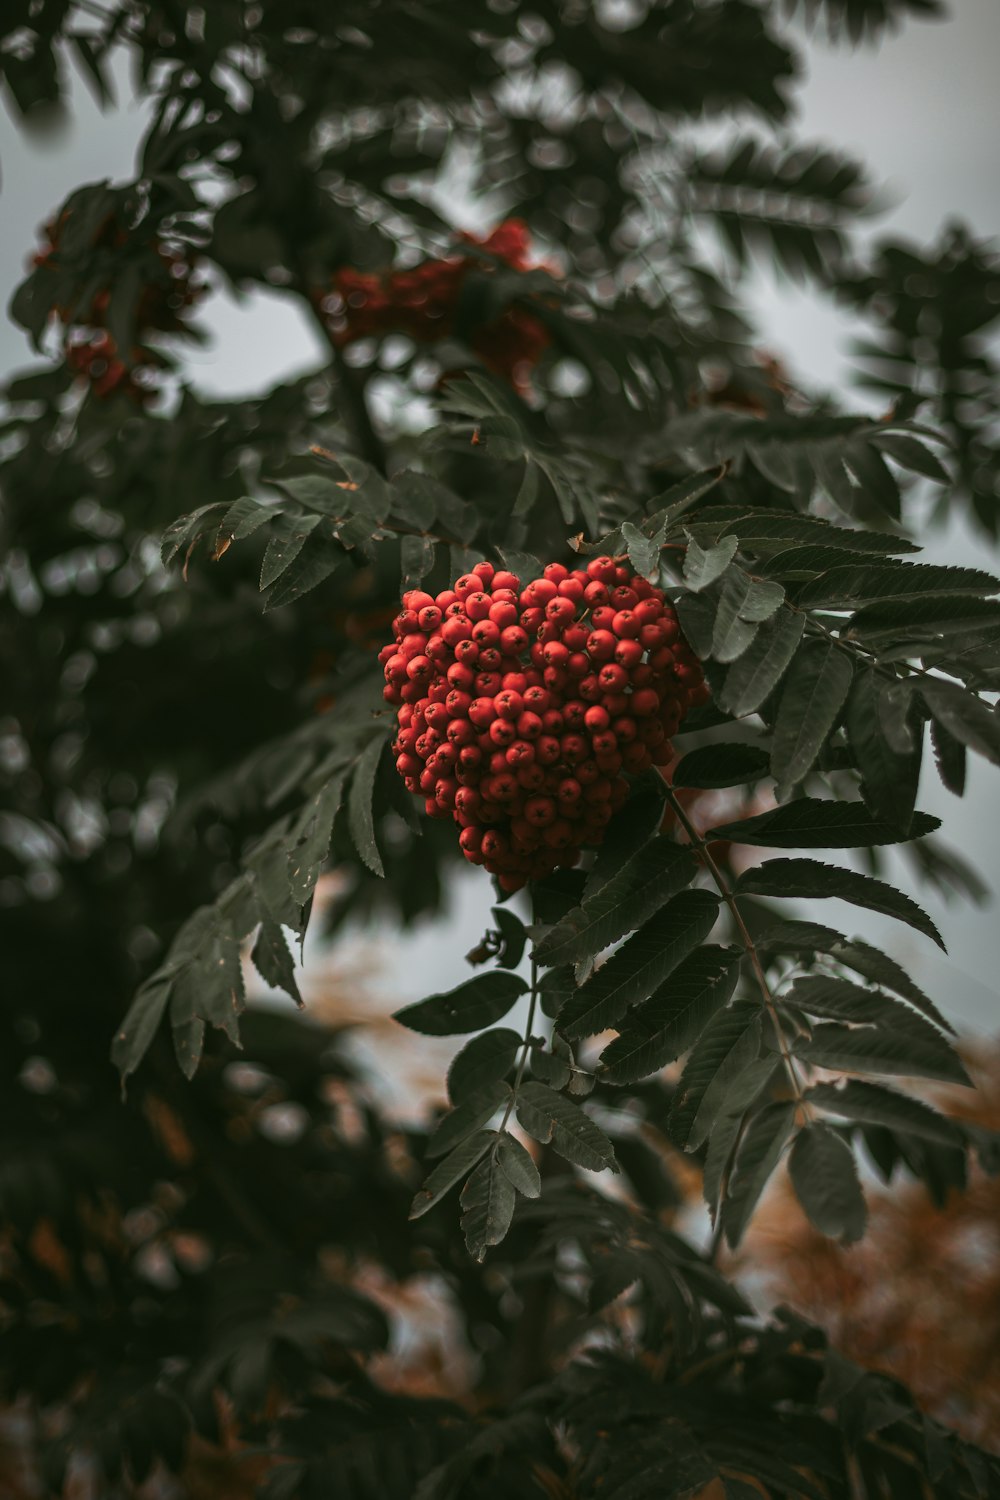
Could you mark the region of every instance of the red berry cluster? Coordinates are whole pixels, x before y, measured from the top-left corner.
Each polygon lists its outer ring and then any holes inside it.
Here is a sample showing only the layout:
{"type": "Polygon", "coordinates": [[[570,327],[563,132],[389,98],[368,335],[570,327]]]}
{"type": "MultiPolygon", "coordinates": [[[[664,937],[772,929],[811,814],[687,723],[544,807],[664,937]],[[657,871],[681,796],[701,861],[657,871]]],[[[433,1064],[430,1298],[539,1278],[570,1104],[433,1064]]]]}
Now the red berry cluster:
{"type": "Polygon", "coordinates": [[[423,793],[429,816],[452,817],[461,829],[459,843],[467,859],[498,875],[501,887],[509,892],[577,860],[583,847],[601,843],[607,823],[628,795],[626,775],[669,762],[673,754],[670,742],[689,707],[704,702],[708,695],[700,665],[681,636],[675,612],[660,590],[606,556],[574,572],[555,562],[522,591],[518,577],[483,561],[437,596],[418,590],[407,593],[393,625],[395,641],[381,649],[386,701],[399,705],[395,763],[409,790],[423,793]]]}
{"type": "MultiPolygon", "coordinates": [[[[107,328],[112,291],[109,285],[94,292],[88,306],[82,308],[77,302],[53,301],[52,315],[66,326],[65,359],[70,369],[88,380],[94,394],[103,399],[120,390],[142,405],[156,396],[156,373],[166,363],[155,351],[137,344],[125,359],[107,328]]],[[[186,331],[185,313],[205,293],[205,286],[195,281],[193,270],[187,259],[154,236],[140,247],[145,279],[135,309],[135,327],[138,338],[151,332],[178,333],[186,331]]],[[[48,244],[32,258],[36,272],[63,272],[61,248],[69,213],[45,226],[48,244]]],[[[91,250],[116,254],[129,242],[129,235],[112,213],[101,223],[91,243],[91,250]]],[[[109,263],[109,277],[115,274],[114,262],[109,263]]]]}
{"type": "MultiPolygon", "coordinates": [[[[344,267],[333,278],[334,298],[330,300],[334,337],[341,346],[366,337],[382,337],[390,333],[403,333],[419,343],[434,343],[454,334],[462,286],[470,271],[489,272],[490,264],[476,256],[459,255],[427,261],[411,270],[375,274],[344,267]]],[[[551,340],[545,326],[522,307],[514,306],[469,334],[470,346],[486,366],[520,389],[526,388],[528,376],[551,340]]],[[[524,222],[515,219],[502,222],[485,240],[463,234],[460,240],[518,271],[531,269],[529,231],[524,222]]]]}

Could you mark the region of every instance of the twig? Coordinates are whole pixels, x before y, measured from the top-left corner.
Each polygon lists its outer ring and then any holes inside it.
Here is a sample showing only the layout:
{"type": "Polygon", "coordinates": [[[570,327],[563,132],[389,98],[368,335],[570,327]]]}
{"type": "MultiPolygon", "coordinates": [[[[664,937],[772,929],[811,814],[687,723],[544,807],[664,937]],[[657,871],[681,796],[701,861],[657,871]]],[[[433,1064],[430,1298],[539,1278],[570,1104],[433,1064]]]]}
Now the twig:
{"type": "Polygon", "coordinates": [[[737,904],[737,899],[717,865],[705,840],[696,831],[670,785],[663,776],[666,795],[693,848],[698,850],[722,898],[731,914],[751,963],[764,1006],[772,1022],[778,1047],[784,1063],[791,1088],[797,1104],[808,1113],[800,1080],[785,1038],[776,1004],[755,944],[737,904]]]}

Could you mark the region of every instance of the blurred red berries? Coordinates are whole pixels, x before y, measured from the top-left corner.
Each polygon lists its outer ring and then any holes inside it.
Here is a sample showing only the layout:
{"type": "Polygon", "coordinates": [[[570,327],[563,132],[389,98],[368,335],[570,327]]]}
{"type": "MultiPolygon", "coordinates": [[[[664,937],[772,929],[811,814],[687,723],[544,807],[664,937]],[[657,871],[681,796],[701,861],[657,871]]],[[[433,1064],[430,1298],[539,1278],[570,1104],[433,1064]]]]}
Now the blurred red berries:
{"type": "MultiPolygon", "coordinates": [[[[344,267],[334,275],[332,307],[334,338],[341,347],[363,338],[398,333],[426,345],[457,334],[462,290],[470,272],[488,273],[496,267],[481,257],[459,253],[443,259],[426,261],[412,269],[372,274],[344,267]]],[[[515,305],[463,335],[487,368],[502,376],[521,392],[527,391],[530,373],[551,341],[543,322],[523,308],[515,305]]],[[[531,270],[528,228],[521,220],[506,220],[483,239],[464,233],[459,242],[473,246],[504,265],[520,271],[531,270]]]]}
{"type": "MultiPolygon", "coordinates": [[[[94,396],[104,399],[120,391],[139,404],[145,404],[157,394],[156,374],[166,362],[161,355],[137,342],[124,356],[107,328],[116,270],[109,266],[109,285],[88,293],[89,300],[55,300],[51,314],[67,328],[64,345],[66,366],[89,382],[94,396]]],[[[206,286],[195,281],[193,267],[181,253],[168,247],[153,235],[139,248],[144,279],[134,307],[133,320],[137,341],[150,333],[180,333],[186,331],[185,313],[205,294],[206,286]]],[[[61,272],[60,251],[69,215],[68,211],[44,227],[48,242],[32,259],[37,272],[61,272]]],[[[102,221],[91,242],[93,252],[121,252],[129,243],[130,236],[112,213],[102,221]]]]}
{"type": "Polygon", "coordinates": [[[395,639],[378,654],[386,679],[385,699],[398,707],[398,731],[392,745],[397,768],[409,791],[423,793],[428,816],[452,817],[461,830],[459,841],[466,858],[489,869],[507,892],[577,861],[583,848],[599,845],[610,818],[628,796],[628,776],[671,761],[671,741],[689,708],[706,701],[708,694],[699,663],[681,636],[675,612],[659,590],[610,558],[597,558],[575,573],[556,563],[521,591],[518,578],[484,561],[435,598],[421,589],[408,592],[393,626],[395,639]],[[610,626],[592,631],[593,610],[612,597],[610,626]],[[500,606],[519,622],[500,629],[492,613],[500,606]],[[644,645],[632,635],[637,615],[650,638],[644,645]],[[623,661],[616,648],[628,645],[623,661]]]}

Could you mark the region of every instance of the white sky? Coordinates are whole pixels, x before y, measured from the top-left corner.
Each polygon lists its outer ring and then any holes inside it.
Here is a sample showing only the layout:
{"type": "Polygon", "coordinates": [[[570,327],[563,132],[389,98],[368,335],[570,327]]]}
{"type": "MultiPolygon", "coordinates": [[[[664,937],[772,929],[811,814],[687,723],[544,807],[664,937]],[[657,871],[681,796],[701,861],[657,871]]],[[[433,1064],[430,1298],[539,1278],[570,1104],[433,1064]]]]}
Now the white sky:
{"type": "MultiPolygon", "coordinates": [[[[1000,5],[996,0],[956,0],[949,22],[909,26],[877,52],[807,46],[808,77],[799,94],[801,138],[829,143],[862,157],[895,206],[872,227],[930,240],[947,217],[961,217],[983,235],[1000,231],[1000,179],[996,144],[1000,131],[1000,96],[995,79],[1000,57],[1000,5]]],[[[0,110],[0,280],[5,300],[21,276],[39,225],[72,188],[87,180],[130,177],[143,114],[132,104],[102,117],[83,88],[76,89],[73,125],[63,139],[44,145],[22,138],[0,110]]],[[[880,942],[899,959],[961,1025],[992,1032],[998,1030],[996,910],[942,903],[898,870],[892,876],[927,906],[948,942],[948,958],[901,925],[827,902],[817,918],[880,942]]],[[[209,348],[191,353],[191,376],[199,389],[220,394],[248,393],[317,362],[321,355],[312,332],[294,304],[277,294],[256,294],[241,305],[220,296],[198,316],[213,336],[209,348]]],[[[451,914],[388,950],[380,988],[398,1004],[459,982],[469,973],[460,958],[487,925],[493,890],[479,871],[456,880],[451,914]]],[[[803,375],[821,384],[843,382],[848,324],[811,294],[759,275],[751,293],[765,341],[803,375]]],[[[932,769],[925,777],[920,806],[943,817],[948,841],[963,849],[994,889],[1000,889],[1000,843],[996,836],[1000,800],[996,769],[973,758],[968,794],[961,802],[943,791],[932,769]]],[[[929,543],[935,560],[983,562],[982,544],[959,523],[929,543]]],[[[32,361],[21,331],[7,324],[0,327],[0,372],[5,374],[32,361]]]]}

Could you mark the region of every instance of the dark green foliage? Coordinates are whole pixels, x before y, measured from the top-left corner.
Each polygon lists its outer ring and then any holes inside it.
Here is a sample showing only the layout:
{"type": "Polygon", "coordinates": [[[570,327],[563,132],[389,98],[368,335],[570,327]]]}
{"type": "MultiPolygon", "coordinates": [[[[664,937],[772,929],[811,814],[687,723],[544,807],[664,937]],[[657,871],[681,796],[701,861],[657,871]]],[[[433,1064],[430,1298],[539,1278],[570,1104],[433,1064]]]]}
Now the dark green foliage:
{"type": "Polygon", "coordinates": [[[912,528],[924,495],[967,504],[988,537],[998,531],[994,252],[954,229],[936,250],[857,243],[853,225],[871,204],[862,169],[833,151],[767,144],[761,130],[787,120],[797,65],[795,18],[854,42],[937,12],[931,0],[649,0],[628,9],[565,3],[165,5],[12,0],[0,20],[4,94],[28,127],[53,121],[72,66],[109,107],[115,66],[126,57],[149,111],[133,182],[86,184],[53,210],[62,242],[15,290],[10,312],[43,360],[9,381],[0,440],[4,717],[0,739],[0,924],[5,962],[0,1376],[4,1401],[38,1415],[38,1492],[67,1495],[83,1465],[102,1494],[130,1496],[149,1478],[184,1489],[203,1443],[231,1444],[263,1500],[480,1500],[692,1496],[718,1479],[727,1498],[997,1495],[998,1464],[935,1425],[892,1380],[856,1369],[789,1313],[763,1320],[714,1263],[721,1244],[738,1245],[772,1176],[786,1160],[802,1207],[820,1231],[851,1242],[866,1223],[856,1159],[920,1179],[937,1202],[998,1157],[994,1138],[931,1107],[913,1080],[968,1081],[937,1003],[879,948],[769,905],[838,899],[899,919],[940,944],[923,907],[879,877],[878,846],[899,846],[931,882],[976,883],[916,805],[926,726],[942,783],[961,796],[968,752],[1000,764],[1000,602],[993,572],[924,562],[912,528]],[[397,1013],[412,1033],[464,1039],[447,1071],[447,1107],[423,1129],[386,1117],[336,1028],[251,1003],[246,966],[301,1005],[296,959],[310,922],[325,938],[366,922],[381,942],[439,907],[457,861],[454,826],[425,816],[396,776],[376,659],[404,589],[442,590],[480,558],[535,579],[551,559],[575,566],[608,552],[668,591],[712,693],[680,726],[673,774],[636,777],[599,850],[494,910],[454,987],[397,1013]],[[196,315],[154,338],[165,393],[149,405],[83,387],[58,359],[51,310],[76,327],[108,289],[107,329],[126,352],[139,335],[143,288],[163,275],[162,244],[236,289],[267,288],[297,305],[328,352],[318,368],[247,400],[204,400],[186,386],[178,338],[198,336],[196,315]],[[342,348],[323,307],[338,271],[411,266],[455,251],[437,176],[468,157],[477,196],[525,219],[540,265],[521,273],[476,247],[447,335],[342,348]],[[872,327],[858,358],[893,407],[876,420],[757,361],[740,283],[760,255],[861,311],[872,327]],[[373,1359],[397,1348],[393,1320],[359,1287],[439,1287],[476,1380],[467,1406],[381,1388],[373,1359]],[[510,331],[513,307],[550,340],[527,385],[507,382],[481,353],[483,327],[510,331]],[[681,1150],[698,1165],[715,1236],[704,1254],[675,1231],[681,1150]],[[723,113],[755,119],[721,154],[695,148],[689,125],[723,113]],[[726,285],[702,258],[706,226],[724,247],[726,285]],[[800,852],[859,850],[865,872],[800,852]],[[749,864],[731,844],[786,852],[749,864]],[[121,235],[94,243],[111,214],[121,235]]]}

